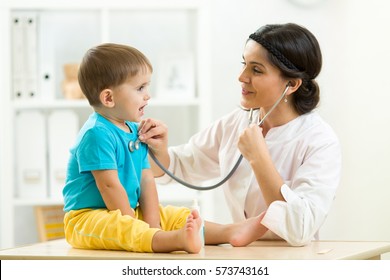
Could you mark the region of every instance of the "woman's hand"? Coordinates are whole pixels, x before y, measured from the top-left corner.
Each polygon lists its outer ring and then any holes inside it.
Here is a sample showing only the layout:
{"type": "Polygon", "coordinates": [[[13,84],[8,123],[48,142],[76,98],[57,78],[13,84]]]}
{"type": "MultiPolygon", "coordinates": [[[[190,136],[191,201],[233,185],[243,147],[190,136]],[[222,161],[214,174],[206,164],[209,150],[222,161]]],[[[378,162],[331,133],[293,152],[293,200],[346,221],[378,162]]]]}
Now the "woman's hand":
{"type": "MultiPolygon", "coordinates": [[[[150,150],[162,165],[166,168],[168,168],[170,164],[170,160],[168,152],[168,130],[167,126],[163,123],[159,121],[153,119],[147,118],[149,119],[142,120],[139,127],[139,133],[138,131],[140,141],[148,145],[150,150]]],[[[152,159],[150,162],[152,171],[155,177],[161,177],[165,173],[152,159]]]]}
{"type": "Polygon", "coordinates": [[[266,145],[264,137],[262,133],[262,128],[255,124],[251,124],[250,126],[243,131],[239,138],[238,147],[243,156],[250,162],[261,159],[261,155],[268,155],[268,149],[266,145]]]}
{"type": "Polygon", "coordinates": [[[151,150],[152,150],[155,155],[159,154],[159,152],[166,152],[168,145],[168,129],[166,125],[160,121],[149,118],[141,121],[139,126],[139,130],[138,132],[140,141],[148,145],[151,150]]]}

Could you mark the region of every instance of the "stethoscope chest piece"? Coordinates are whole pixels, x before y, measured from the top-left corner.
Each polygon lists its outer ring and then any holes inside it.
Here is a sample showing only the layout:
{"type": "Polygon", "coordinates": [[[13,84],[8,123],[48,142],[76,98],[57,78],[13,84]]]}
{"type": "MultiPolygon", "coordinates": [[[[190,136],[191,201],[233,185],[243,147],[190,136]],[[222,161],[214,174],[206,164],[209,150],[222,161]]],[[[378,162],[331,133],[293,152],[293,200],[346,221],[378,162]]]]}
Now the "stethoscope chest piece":
{"type": "Polygon", "coordinates": [[[140,141],[138,138],[136,141],[130,140],[132,141],[129,141],[128,147],[130,152],[134,152],[134,151],[139,149],[140,145],[140,141]]]}

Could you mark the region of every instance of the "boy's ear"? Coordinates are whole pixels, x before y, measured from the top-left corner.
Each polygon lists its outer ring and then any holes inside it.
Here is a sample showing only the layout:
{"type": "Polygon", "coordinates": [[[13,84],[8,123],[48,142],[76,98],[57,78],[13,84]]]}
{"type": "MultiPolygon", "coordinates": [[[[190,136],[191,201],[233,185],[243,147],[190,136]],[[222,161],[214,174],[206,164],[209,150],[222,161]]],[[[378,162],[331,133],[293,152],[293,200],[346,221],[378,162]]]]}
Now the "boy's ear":
{"type": "Polygon", "coordinates": [[[107,107],[111,108],[115,105],[114,100],[113,93],[111,89],[105,89],[103,90],[102,90],[99,97],[102,105],[105,107],[107,107]]]}

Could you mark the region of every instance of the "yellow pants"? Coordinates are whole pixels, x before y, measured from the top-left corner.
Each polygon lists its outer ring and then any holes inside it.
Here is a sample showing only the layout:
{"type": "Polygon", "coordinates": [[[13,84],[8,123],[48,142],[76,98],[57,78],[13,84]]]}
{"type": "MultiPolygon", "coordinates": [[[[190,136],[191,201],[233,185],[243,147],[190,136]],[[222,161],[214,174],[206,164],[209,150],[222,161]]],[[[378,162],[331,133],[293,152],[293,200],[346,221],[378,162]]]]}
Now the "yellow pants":
{"type": "MultiPolygon", "coordinates": [[[[135,211],[136,218],[126,215],[122,215],[120,210],[110,211],[106,209],[89,209],[73,210],[66,213],[64,219],[65,238],[69,244],[76,248],[91,249],[123,250],[137,252],[152,252],[152,239],[155,233],[160,230],[156,228],[150,228],[149,225],[142,220],[142,213],[138,207],[135,211]]],[[[179,229],[183,227],[190,212],[188,208],[182,207],[168,206],[164,207],[160,205],[161,230],[170,231],[179,229]]]]}

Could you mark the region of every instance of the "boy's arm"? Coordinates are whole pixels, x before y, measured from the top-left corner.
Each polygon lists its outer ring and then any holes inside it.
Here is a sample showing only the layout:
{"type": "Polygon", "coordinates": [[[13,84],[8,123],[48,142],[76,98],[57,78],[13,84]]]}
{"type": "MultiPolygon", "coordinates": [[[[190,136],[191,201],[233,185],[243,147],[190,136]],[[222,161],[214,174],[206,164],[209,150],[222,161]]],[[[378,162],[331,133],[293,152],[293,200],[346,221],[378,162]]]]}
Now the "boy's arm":
{"type": "Polygon", "coordinates": [[[139,202],[139,206],[141,209],[144,221],[150,225],[150,227],[156,228],[160,228],[159,200],[154,177],[151,169],[143,169],[142,173],[141,186],[141,194],[139,202]]]}
{"type": "Polygon", "coordinates": [[[98,188],[100,192],[108,210],[115,210],[119,209],[123,215],[130,215],[131,217],[135,217],[135,214],[129,203],[127,194],[124,188],[120,182],[118,175],[117,170],[96,170],[92,172],[98,188]]]}

